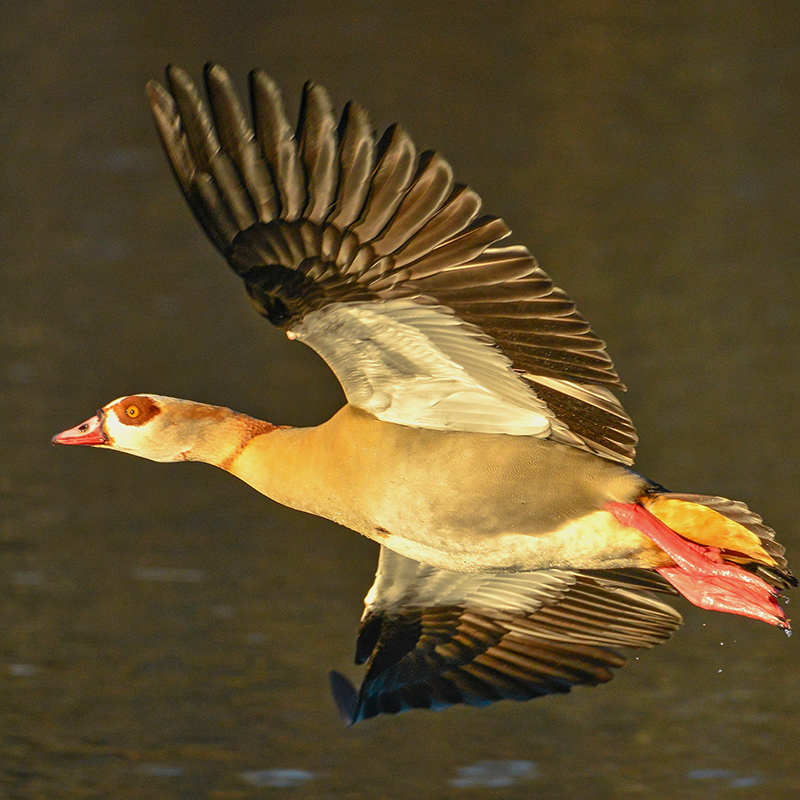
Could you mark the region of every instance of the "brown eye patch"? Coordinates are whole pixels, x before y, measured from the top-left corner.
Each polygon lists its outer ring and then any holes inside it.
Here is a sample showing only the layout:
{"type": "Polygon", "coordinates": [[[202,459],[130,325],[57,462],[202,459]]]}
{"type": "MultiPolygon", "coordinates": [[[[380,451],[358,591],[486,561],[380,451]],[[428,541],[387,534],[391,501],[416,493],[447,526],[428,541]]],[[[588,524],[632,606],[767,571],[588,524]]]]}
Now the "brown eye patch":
{"type": "Polygon", "coordinates": [[[161,409],[153,400],[145,396],[130,396],[121,400],[114,405],[112,409],[120,422],[127,425],[138,426],[146,423],[160,413],[161,409]]]}

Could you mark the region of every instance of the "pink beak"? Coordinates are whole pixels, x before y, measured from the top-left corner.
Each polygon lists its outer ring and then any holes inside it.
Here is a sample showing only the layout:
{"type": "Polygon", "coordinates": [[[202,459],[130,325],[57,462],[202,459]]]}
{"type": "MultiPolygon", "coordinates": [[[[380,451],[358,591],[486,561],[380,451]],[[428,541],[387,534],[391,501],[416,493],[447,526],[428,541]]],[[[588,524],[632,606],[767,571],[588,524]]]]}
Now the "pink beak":
{"type": "Polygon", "coordinates": [[[53,437],[52,442],[55,443],[73,445],[102,445],[108,443],[108,437],[103,428],[103,412],[99,410],[96,415],[76,427],[66,430],[53,437]]]}

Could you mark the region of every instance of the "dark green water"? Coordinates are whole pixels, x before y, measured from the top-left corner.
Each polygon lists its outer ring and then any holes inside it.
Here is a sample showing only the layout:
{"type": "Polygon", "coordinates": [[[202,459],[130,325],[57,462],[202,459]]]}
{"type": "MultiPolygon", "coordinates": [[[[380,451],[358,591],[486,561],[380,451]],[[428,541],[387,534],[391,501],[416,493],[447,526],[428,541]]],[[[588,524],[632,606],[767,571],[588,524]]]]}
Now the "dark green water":
{"type": "Polygon", "coordinates": [[[681,606],[687,625],[670,643],[633,661],[611,684],[533,703],[404,715],[343,729],[327,694],[327,670],[349,670],[362,598],[371,581],[377,554],[372,544],[334,526],[278,508],[228,476],[201,465],[159,465],[110,453],[51,447],[48,438],[117,396],[145,390],[225,405],[280,423],[310,424],[324,420],[341,402],[336,383],[313,353],[291,343],[253,314],[239,287],[191,217],[161,156],[142,86],[172,60],[196,74],[209,58],[225,64],[243,87],[247,69],[261,65],[282,84],[290,108],[308,76],[328,86],[339,109],[352,96],[369,108],[378,127],[401,120],[420,148],[437,147],[557,280],[605,339],[629,390],[624,403],[640,428],[640,470],[676,490],[717,493],[745,500],[776,528],[800,570],[798,372],[800,269],[800,6],[786,2],[575,3],[427,4],[207,2],[10,4],[3,10],[0,203],[0,796],[12,798],[248,798],[280,795],[314,798],[792,798],[800,795],[800,654],[798,642],[763,624],[681,606]]]}

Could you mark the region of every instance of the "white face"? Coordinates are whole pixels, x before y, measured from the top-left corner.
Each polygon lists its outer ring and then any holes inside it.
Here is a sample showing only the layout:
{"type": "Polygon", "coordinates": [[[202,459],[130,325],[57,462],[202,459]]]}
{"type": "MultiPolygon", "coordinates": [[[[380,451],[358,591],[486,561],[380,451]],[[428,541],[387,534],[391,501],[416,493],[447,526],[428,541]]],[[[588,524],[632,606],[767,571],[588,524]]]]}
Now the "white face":
{"type": "Polygon", "coordinates": [[[101,409],[102,428],[108,440],[103,446],[162,462],[186,460],[190,446],[188,439],[183,433],[179,411],[182,401],[176,399],[146,394],[139,394],[116,399],[101,409]]]}
{"type": "Polygon", "coordinates": [[[178,399],[147,394],[141,394],[118,398],[102,408],[96,416],[77,426],[54,437],[54,442],[64,444],[79,444],[118,450],[161,462],[179,461],[189,459],[197,422],[204,417],[208,418],[221,410],[178,399]]]}

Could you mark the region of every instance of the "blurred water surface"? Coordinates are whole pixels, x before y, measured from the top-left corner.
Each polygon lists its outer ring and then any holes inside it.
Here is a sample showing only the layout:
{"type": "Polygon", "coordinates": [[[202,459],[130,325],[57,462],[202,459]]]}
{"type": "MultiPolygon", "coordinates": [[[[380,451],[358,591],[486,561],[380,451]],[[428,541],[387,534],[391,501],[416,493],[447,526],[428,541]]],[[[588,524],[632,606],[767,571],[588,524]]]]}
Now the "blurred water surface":
{"type": "Polygon", "coordinates": [[[345,730],[327,694],[327,670],[349,670],[362,599],[374,572],[375,546],[335,526],[279,508],[226,475],[203,465],[159,465],[115,454],[51,447],[48,438],[116,396],[146,390],[225,405],[280,423],[314,425],[342,403],[337,384],[313,353],[283,337],[252,313],[240,287],[193,221],[161,155],[144,100],[143,83],[174,61],[198,75],[205,60],[220,60],[244,88],[246,70],[259,65],[274,74],[292,110],[306,77],[326,84],[339,108],[352,96],[368,107],[378,128],[400,120],[421,148],[436,147],[534,253],[605,338],[629,391],[624,402],[640,428],[640,470],[672,488],[743,498],[775,527],[800,569],[797,487],[800,206],[800,5],[776,1],[367,4],[244,2],[51,2],[4,7],[0,246],[0,792],[9,798],[250,798],[289,792],[302,797],[787,798],[800,796],[800,673],[797,641],[757,622],[682,607],[687,625],[670,643],[635,660],[608,686],[530,703],[383,718],[345,730]]]}

